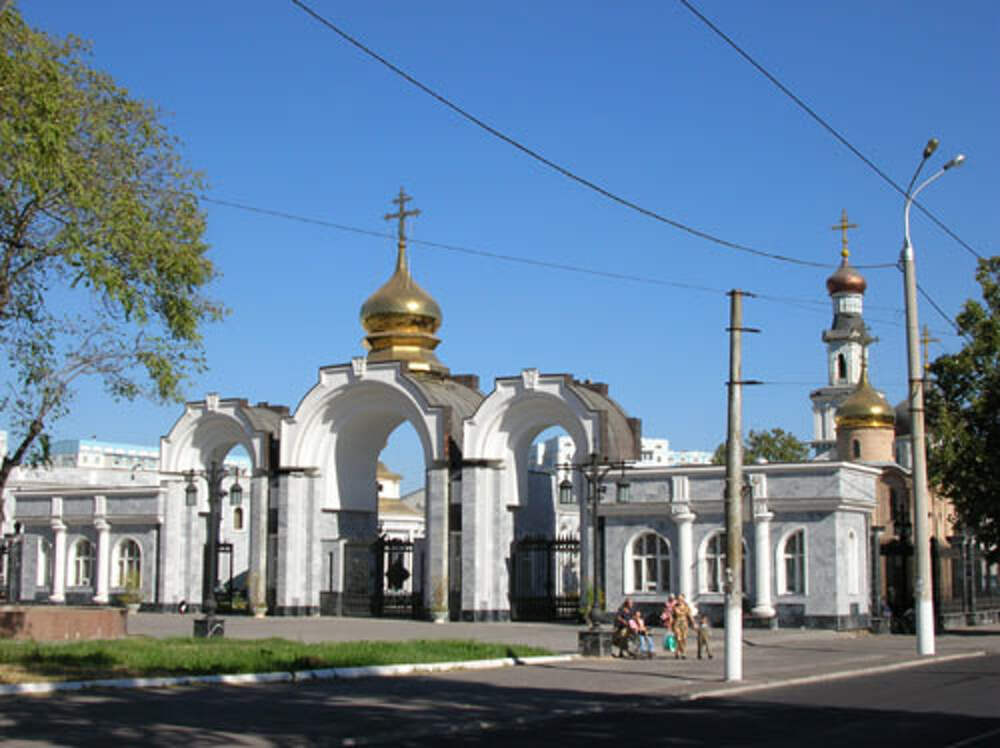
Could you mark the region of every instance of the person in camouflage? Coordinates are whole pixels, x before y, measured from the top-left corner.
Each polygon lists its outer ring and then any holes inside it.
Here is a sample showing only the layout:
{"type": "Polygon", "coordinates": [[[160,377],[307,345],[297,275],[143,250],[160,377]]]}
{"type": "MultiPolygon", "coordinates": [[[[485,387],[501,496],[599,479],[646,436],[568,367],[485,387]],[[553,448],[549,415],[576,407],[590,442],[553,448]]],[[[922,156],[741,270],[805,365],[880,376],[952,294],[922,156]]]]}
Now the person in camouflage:
{"type": "Polygon", "coordinates": [[[673,611],[673,618],[672,629],[676,639],[677,647],[675,653],[675,658],[681,658],[686,659],[686,643],[689,626],[693,625],[691,609],[683,595],[678,593],[673,611]]]}

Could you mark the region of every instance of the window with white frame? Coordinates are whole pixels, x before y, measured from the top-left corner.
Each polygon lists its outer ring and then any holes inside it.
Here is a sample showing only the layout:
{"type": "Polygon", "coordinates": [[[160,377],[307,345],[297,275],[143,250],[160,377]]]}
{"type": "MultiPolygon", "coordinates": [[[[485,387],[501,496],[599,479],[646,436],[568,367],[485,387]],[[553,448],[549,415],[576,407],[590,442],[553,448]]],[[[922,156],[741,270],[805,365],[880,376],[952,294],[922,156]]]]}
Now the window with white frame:
{"type": "Polygon", "coordinates": [[[141,583],[141,550],[137,542],[131,539],[127,539],[118,544],[115,565],[115,577],[114,584],[118,587],[126,587],[130,577],[137,583],[141,583]]]}
{"type": "Polygon", "coordinates": [[[670,590],[670,549],[666,539],[653,532],[648,532],[636,538],[630,546],[631,563],[625,566],[631,570],[631,576],[626,585],[629,591],[637,593],[662,593],[670,590]]]}
{"type": "Polygon", "coordinates": [[[91,586],[93,582],[95,561],[94,546],[86,539],[79,539],[71,548],[70,566],[71,570],[71,582],[72,586],[84,587],[91,586]]]}
{"type": "MultiPolygon", "coordinates": [[[[701,591],[719,594],[725,590],[727,547],[727,536],[725,532],[717,532],[706,541],[702,560],[702,570],[701,591]]],[[[742,548],[742,565],[741,569],[742,587],[744,592],[748,591],[747,547],[744,540],[742,548]]]]}
{"type": "Polygon", "coordinates": [[[782,545],[779,555],[779,594],[805,594],[806,589],[805,580],[805,530],[798,530],[788,535],[782,545]]]}
{"type": "Polygon", "coordinates": [[[36,582],[36,586],[41,587],[49,587],[52,582],[52,548],[50,542],[44,539],[40,539],[38,545],[36,582]]]}

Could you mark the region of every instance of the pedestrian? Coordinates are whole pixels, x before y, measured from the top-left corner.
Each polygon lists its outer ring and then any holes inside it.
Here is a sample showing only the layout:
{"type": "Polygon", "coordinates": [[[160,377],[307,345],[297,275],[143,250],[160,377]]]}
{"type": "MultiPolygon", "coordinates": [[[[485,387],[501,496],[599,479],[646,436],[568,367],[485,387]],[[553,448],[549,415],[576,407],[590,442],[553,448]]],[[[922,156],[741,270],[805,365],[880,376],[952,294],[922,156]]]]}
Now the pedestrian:
{"type": "Polygon", "coordinates": [[[640,611],[636,609],[633,619],[636,625],[635,631],[639,639],[639,643],[640,655],[650,659],[654,658],[654,646],[643,617],[640,611]]]}
{"type": "Polygon", "coordinates": [[[690,607],[686,601],[683,594],[678,594],[676,600],[673,610],[673,632],[676,638],[677,648],[675,652],[675,659],[679,658],[686,659],[686,644],[688,629],[693,623],[690,607]]]}
{"type": "Polygon", "coordinates": [[[672,630],[673,615],[673,611],[676,601],[674,594],[669,594],[667,599],[664,604],[663,610],[660,615],[661,623],[665,629],[672,630]]]}
{"type": "Polygon", "coordinates": [[[713,658],[710,646],[710,622],[707,615],[702,615],[699,620],[699,624],[697,628],[697,658],[702,660],[703,650],[709,660],[713,658]]]}

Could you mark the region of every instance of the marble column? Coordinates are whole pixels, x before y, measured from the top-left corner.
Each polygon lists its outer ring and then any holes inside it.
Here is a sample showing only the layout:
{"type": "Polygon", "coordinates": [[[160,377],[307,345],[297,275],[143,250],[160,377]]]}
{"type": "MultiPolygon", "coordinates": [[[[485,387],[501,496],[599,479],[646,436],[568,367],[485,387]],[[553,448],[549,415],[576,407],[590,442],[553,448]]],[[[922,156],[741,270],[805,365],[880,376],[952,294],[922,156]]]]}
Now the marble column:
{"type": "Polygon", "coordinates": [[[95,583],[95,594],[92,602],[100,604],[107,604],[109,600],[110,574],[110,523],[103,518],[98,518],[93,522],[97,533],[97,563],[95,583]]]}
{"type": "Polygon", "coordinates": [[[690,511],[687,505],[682,505],[674,509],[675,513],[673,517],[678,526],[678,553],[679,573],[678,578],[679,592],[684,595],[687,600],[692,601],[694,597],[694,570],[696,562],[693,545],[693,525],[696,515],[690,511]]]}
{"type": "Polygon", "coordinates": [[[425,512],[426,522],[426,584],[424,590],[425,606],[431,620],[435,622],[446,622],[449,617],[449,497],[448,492],[449,480],[448,467],[435,467],[427,471],[425,512]]]}
{"type": "Polygon", "coordinates": [[[59,518],[53,518],[50,523],[54,534],[52,588],[49,600],[54,603],[65,603],[66,563],[66,524],[59,518]]]}
{"type": "Polygon", "coordinates": [[[265,475],[258,475],[250,479],[250,505],[248,549],[249,558],[247,588],[251,613],[261,615],[266,609],[267,555],[267,532],[269,497],[269,478],[265,475]]]}
{"type": "Polygon", "coordinates": [[[752,613],[755,617],[764,618],[772,618],[775,614],[772,592],[772,555],[770,526],[774,516],[764,505],[754,507],[755,561],[756,598],[752,613]]]}

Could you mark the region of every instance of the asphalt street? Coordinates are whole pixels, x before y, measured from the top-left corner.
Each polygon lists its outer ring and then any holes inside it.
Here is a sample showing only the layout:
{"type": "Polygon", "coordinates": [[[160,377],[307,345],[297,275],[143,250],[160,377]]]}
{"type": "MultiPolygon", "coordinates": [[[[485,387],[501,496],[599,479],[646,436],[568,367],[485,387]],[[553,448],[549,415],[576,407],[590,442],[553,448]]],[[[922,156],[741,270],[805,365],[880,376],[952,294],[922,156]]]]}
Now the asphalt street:
{"type": "MultiPolygon", "coordinates": [[[[649,661],[606,658],[423,675],[232,686],[207,685],[149,689],[92,689],[41,696],[0,697],[0,743],[19,746],[106,745],[110,742],[152,746],[199,745],[431,745],[466,743],[561,745],[574,740],[631,742],[636,745],[789,745],[816,744],[970,746],[1000,745],[1000,631],[996,627],[937,637],[937,658],[917,658],[913,637],[857,635],[810,631],[746,631],[743,682],[725,683],[722,656],[710,661],[661,657],[649,661]]],[[[255,630],[259,637],[297,631],[302,637],[363,638],[425,638],[434,634],[462,639],[466,628],[406,622],[315,619],[311,621],[264,621],[255,630]]],[[[578,629],[547,625],[469,625],[468,630],[494,640],[516,637],[527,643],[549,642],[552,649],[570,648],[578,629]]],[[[150,615],[147,627],[165,627],[167,620],[150,615]]]]}

